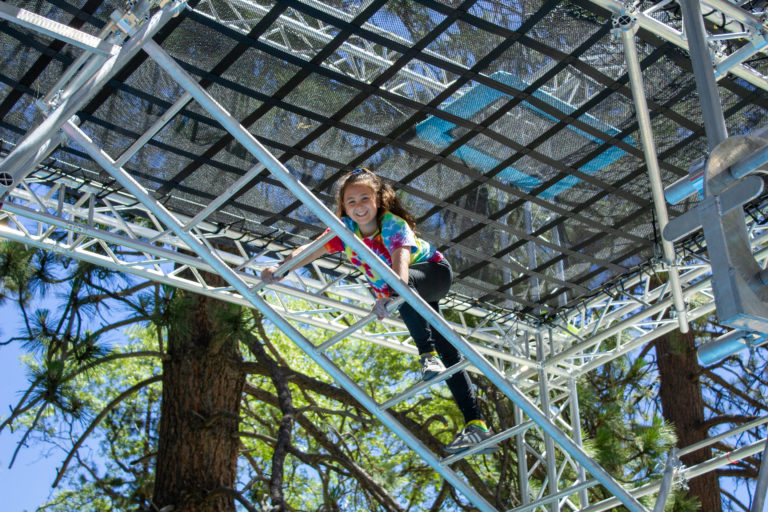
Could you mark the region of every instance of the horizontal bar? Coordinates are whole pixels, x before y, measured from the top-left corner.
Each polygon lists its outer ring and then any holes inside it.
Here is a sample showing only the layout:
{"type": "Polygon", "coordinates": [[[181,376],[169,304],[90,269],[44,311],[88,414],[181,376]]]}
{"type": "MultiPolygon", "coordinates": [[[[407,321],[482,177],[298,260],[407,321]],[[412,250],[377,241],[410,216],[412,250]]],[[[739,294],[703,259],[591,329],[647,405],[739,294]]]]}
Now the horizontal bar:
{"type": "Polygon", "coordinates": [[[467,359],[462,359],[457,363],[428,381],[422,381],[409,388],[402,393],[388,400],[380,405],[380,409],[388,409],[397,404],[414,396],[425,389],[446,380],[460,371],[468,367],[471,363],[467,359]]]}
{"type": "Polygon", "coordinates": [[[699,442],[693,444],[681,449],[677,453],[678,457],[681,457],[705,447],[709,446],[729,437],[764,424],[768,422],[768,416],[764,416],[759,418],[758,418],[736,428],[713,437],[708,438],[699,442]]]}
{"type": "Polygon", "coordinates": [[[114,55],[119,51],[120,46],[114,45],[95,36],[29,11],[10,5],[4,1],[0,3],[0,18],[11,22],[45,35],[62,41],[93,53],[104,55],[114,55]]]}
{"type": "Polygon", "coordinates": [[[488,447],[493,446],[511,437],[521,433],[537,425],[533,420],[529,420],[525,422],[510,428],[485,440],[469,449],[463,451],[452,455],[441,460],[440,465],[447,466],[457,461],[477,453],[488,447]]]}

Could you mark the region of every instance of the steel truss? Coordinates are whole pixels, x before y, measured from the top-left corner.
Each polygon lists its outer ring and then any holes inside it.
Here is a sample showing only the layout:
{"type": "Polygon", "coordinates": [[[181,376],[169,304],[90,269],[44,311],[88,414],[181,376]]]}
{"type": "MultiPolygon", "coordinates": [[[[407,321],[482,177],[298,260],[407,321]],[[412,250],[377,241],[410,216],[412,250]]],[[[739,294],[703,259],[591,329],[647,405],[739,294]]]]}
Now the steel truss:
{"type": "MultiPolygon", "coordinates": [[[[14,179],[4,187],[5,202],[0,219],[0,236],[147,279],[259,309],[358,400],[481,510],[495,510],[448,466],[455,461],[508,438],[515,438],[524,504],[516,512],[538,508],[582,510],[588,504],[586,489],[600,483],[631,511],[646,510],[635,498],[639,491],[628,492],[586,455],[581,446],[575,379],[581,375],[620,356],[677,327],[677,320],[666,318],[673,300],[668,285],[650,283],[656,270],[665,270],[663,264],[623,282],[624,294],[593,299],[548,327],[489,313],[455,298],[445,304],[458,307],[461,323],[450,325],[434,313],[362,244],[235,121],[151,39],[151,31],[180,7],[168,4],[145,25],[137,18],[131,25],[124,16],[117,25],[134,36],[125,44],[112,34],[85,48],[95,56],[81,63],[81,74],[70,73],[54,103],[47,103],[48,118],[0,163],[0,169],[14,179]],[[516,425],[470,452],[440,460],[389,415],[386,410],[428,388],[422,383],[379,403],[348,378],[323,350],[348,337],[415,354],[402,323],[391,318],[383,321],[384,331],[364,328],[375,319],[369,312],[371,301],[358,277],[340,266],[316,261],[311,272],[293,271],[285,284],[265,286],[257,278],[259,271],[282,246],[264,241],[242,242],[242,233],[221,231],[204,219],[265,167],[362,256],[406,300],[413,305],[464,354],[466,360],[439,377],[438,382],[471,363],[513,401],[516,425]],[[115,58],[114,68],[141,49],[145,51],[187,90],[163,119],[165,123],[193,98],[262,162],[193,219],[170,213],[120,167],[130,155],[162,128],[162,122],[149,130],[128,153],[113,158],[103,152],[70,118],[78,106],[105,83],[109,74],[101,72],[106,54],[115,58]],[[30,173],[54,148],[61,129],[121,184],[124,191],[107,190],[96,183],[42,171],[30,173]],[[315,347],[296,327],[309,326],[336,333],[326,342],[315,347]],[[526,480],[539,465],[546,466],[547,484],[534,496],[526,480]],[[230,286],[212,287],[205,280],[203,272],[220,274],[230,286]],[[579,476],[564,489],[559,484],[567,466],[579,476]],[[214,247],[223,240],[236,249],[234,253],[214,247]],[[545,451],[536,450],[533,439],[544,439],[545,451]],[[615,346],[606,350],[604,343],[613,337],[615,346]],[[535,456],[530,468],[526,455],[535,456]]],[[[706,262],[688,260],[677,264],[683,297],[703,304],[688,313],[693,320],[714,310],[706,262]]],[[[446,87],[445,76],[415,77],[408,70],[402,72],[404,83],[392,88],[446,87]]],[[[371,47],[357,53],[348,53],[384,65],[388,55],[371,47]]],[[[755,247],[760,249],[768,236],[756,225],[753,230],[755,247]]],[[[274,43],[285,36],[278,30],[271,34],[274,43]]],[[[764,262],[766,254],[761,248],[756,254],[764,262]]],[[[607,510],[597,504],[584,510],[607,510]]],[[[305,37],[318,35],[307,28],[305,37]]],[[[79,34],[66,34],[77,41],[79,34]]]]}
{"type": "MultiPolygon", "coordinates": [[[[713,19],[724,15],[729,32],[708,35],[712,47],[712,58],[718,78],[730,73],[768,92],[768,78],[744,62],[760,52],[765,53],[768,48],[768,22],[762,13],[752,13],[727,0],[705,0],[701,2],[713,11],[707,14],[713,19]],[[723,41],[735,41],[743,43],[735,50],[728,50],[723,41]]],[[[331,41],[336,30],[353,19],[352,15],[316,0],[304,0],[302,4],[333,19],[333,23],[325,21],[320,16],[311,16],[297,9],[290,8],[277,18],[272,29],[259,40],[275,47],[307,58],[331,41]]],[[[366,22],[362,27],[376,38],[347,40],[336,52],[337,58],[328,60],[323,65],[367,83],[393,65],[400,54],[396,49],[399,45],[406,46],[411,43],[398,35],[366,22]]],[[[688,50],[688,43],[677,19],[659,14],[672,0],[662,0],[641,11],[634,6],[640,2],[624,2],[617,0],[588,0],[616,14],[631,14],[636,17],[641,27],[683,49],[688,50]]],[[[415,97],[422,95],[434,97],[450,85],[451,80],[443,68],[435,68],[417,61],[397,72],[398,80],[390,81],[385,90],[415,97]]],[[[222,1],[205,0],[196,6],[196,11],[242,33],[247,33],[270,10],[253,0],[222,1]]],[[[424,54],[461,69],[469,69],[460,62],[449,61],[443,56],[426,50],[424,54]]]]}
{"type": "MultiPolygon", "coordinates": [[[[706,14],[710,19],[727,20],[724,24],[728,29],[722,33],[707,33],[707,40],[710,46],[709,50],[715,73],[718,79],[729,73],[763,90],[768,90],[768,77],[745,62],[760,52],[765,53],[768,46],[765,39],[768,35],[768,23],[763,13],[753,13],[728,0],[704,0],[700,2],[712,11],[706,14]],[[735,41],[743,43],[734,50],[729,50],[722,42],[735,41]]],[[[617,0],[589,0],[589,2],[604,8],[617,15],[627,14],[637,19],[639,26],[653,34],[685,50],[690,50],[689,42],[679,20],[669,16],[662,16],[663,9],[671,4],[671,0],[662,0],[643,10],[637,8],[635,2],[624,2],[617,0]]]]}

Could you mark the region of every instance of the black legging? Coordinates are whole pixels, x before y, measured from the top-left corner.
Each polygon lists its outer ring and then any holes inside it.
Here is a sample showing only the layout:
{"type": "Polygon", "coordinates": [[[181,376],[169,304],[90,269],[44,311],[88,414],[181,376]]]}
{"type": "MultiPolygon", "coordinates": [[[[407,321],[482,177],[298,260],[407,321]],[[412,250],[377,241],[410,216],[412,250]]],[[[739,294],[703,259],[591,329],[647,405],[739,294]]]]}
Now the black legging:
{"type": "MultiPolygon", "coordinates": [[[[416,344],[420,354],[436,351],[446,367],[454,366],[461,358],[460,354],[454,346],[449,343],[437,329],[433,329],[425,319],[408,303],[404,303],[399,309],[401,316],[416,344]]],[[[448,293],[453,277],[452,268],[446,259],[439,262],[426,262],[413,264],[409,268],[409,285],[439,314],[438,302],[448,293]]],[[[462,370],[447,379],[448,386],[466,422],[474,420],[482,420],[482,415],[479,409],[473,387],[466,371],[462,370]]]]}

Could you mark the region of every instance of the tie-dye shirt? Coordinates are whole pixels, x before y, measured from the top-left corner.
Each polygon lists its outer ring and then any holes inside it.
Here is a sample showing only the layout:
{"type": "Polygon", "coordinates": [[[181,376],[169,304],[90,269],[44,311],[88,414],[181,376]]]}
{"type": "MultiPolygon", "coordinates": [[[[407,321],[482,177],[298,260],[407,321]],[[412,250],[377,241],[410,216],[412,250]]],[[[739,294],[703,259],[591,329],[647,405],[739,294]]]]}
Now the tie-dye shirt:
{"type": "MultiPolygon", "coordinates": [[[[364,244],[368,247],[388,265],[392,266],[391,254],[399,247],[410,246],[410,264],[430,261],[435,262],[443,260],[443,255],[423,239],[418,238],[404,219],[387,211],[381,219],[381,229],[369,237],[362,236],[357,223],[346,216],[341,219],[348,229],[363,240],[364,244]]],[[[350,262],[359,269],[369,282],[377,298],[390,297],[393,292],[383,279],[349,247],[337,236],[325,244],[326,250],[330,253],[345,251],[350,262]]]]}

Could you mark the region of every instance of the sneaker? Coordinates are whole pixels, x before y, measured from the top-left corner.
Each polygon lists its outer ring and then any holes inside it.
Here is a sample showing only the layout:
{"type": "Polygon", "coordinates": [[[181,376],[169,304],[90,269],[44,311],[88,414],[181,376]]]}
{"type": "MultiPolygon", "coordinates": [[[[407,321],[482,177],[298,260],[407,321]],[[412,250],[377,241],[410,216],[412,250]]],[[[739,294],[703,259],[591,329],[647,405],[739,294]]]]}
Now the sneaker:
{"type": "MultiPolygon", "coordinates": [[[[494,435],[491,430],[484,430],[475,425],[468,425],[463,430],[452,442],[445,446],[445,450],[450,453],[457,453],[473,447],[481,442],[486,440],[494,435]]],[[[495,445],[483,449],[477,454],[487,454],[495,451],[499,448],[495,445]]]]}
{"type": "Polygon", "coordinates": [[[429,380],[435,377],[446,369],[441,360],[437,356],[430,354],[424,354],[420,356],[421,366],[422,380],[425,381],[429,380]]]}

